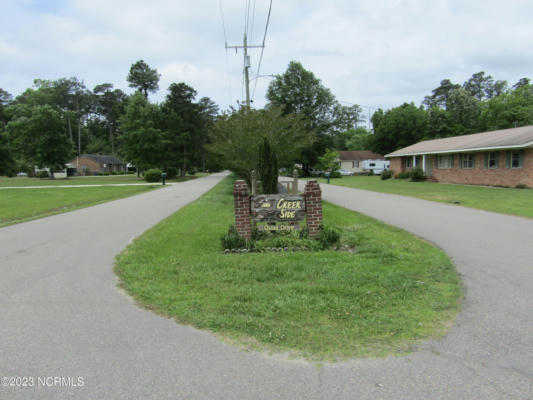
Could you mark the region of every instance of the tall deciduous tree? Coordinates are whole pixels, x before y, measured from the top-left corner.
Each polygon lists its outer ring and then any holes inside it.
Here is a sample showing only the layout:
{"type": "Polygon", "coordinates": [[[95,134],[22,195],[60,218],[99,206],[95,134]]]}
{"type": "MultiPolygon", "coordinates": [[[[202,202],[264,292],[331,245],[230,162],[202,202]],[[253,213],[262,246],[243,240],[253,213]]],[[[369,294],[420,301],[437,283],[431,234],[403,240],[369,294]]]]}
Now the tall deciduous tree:
{"type": "Polygon", "coordinates": [[[427,115],[425,109],[416,107],[413,103],[404,103],[403,105],[389,110],[379,117],[379,123],[374,126],[375,130],[373,146],[372,150],[378,153],[385,154],[420,141],[425,135],[427,124],[427,115]]]}
{"type": "Polygon", "coordinates": [[[123,134],[119,137],[121,153],[125,159],[135,164],[138,170],[161,166],[163,162],[164,154],[165,139],[163,133],[158,127],[162,118],[161,113],[158,106],[149,103],[141,93],[135,93],[129,98],[125,109],[125,113],[119,120],[119,124],[123,134]]]}
{"type": "Polygon", "coordinates": [[[350,136],[345,145],[344,150],[368,150],[373,148],[374,135],[367,130],[366,128],[362,127],[357,128],[346,132],[350,134],[350,136]]]}
{"type": "Polygon", "coordinates": [[[52,179],[54,170],[63,169],[66,163],[72,155],[72,143],[65,131],[65,122],[60,112],[49,105],[38,106],[37,105],[21,113],[8,124],[8,132],[19,152],[23,155],[25,160],[29,161],[41,168],[49,167],[52,179]]]}
{"type": "Polygon", "coordinates": [[[7,136],[3,129],[0,129],[0,176],[5,175],[10,176],[14,174],[15,170],[15,164],[7,136]]]}
{"type": "Polygon", "coordinates": [[[127,79],[130,87],[136,88],[139,92],[143,93],[145,98],[148,99],[148,93],[155,93],[159,88],[158,84],[160,76],[156,69],[152,69],[148,64],[141,59],[132,65],[128,74],[127,79]]]}
{"type": "Polygon", "coordinates": [[[461,88],[452,91],[448,99],[447,106],[447,110],[452,122],[452,135],[459,135],[476,132],[478,124],[478,119],[480,111],[480,100],[472,95],[471,92],[461,88]]]}
{"type": "Polygon", "coordinates": [[[493,98],[481,106],[482,111],[479,118],[481,130],[486,130],[503,129],[533,124],[533,85],[525,84],[515,89],[493,98]]]}
{"type": "Polygon", "coordinates": [[[303,160],[304,168],[306,172],[312,164],[316,163],[318,158],[332,142],[331,130],[337,124],[335,110],[338,104],[334,96],[311,71],[306,70],[299,62],[291,61],[285,73],[278,75],[269,85],[266,96],[272,106],[280,108],[284,115],[296,114],[304,117],[307,123],[308,130],[316,132],[317,138],[312,147],[303,152],[303,160]]]}
{"type": "Polygon", "coordinates": [[[12,95],[6,91],[1,88],[0,89],[0,132],[7,123],[7,119],[6,108],[8,107],[12,100],[12,95]]]}

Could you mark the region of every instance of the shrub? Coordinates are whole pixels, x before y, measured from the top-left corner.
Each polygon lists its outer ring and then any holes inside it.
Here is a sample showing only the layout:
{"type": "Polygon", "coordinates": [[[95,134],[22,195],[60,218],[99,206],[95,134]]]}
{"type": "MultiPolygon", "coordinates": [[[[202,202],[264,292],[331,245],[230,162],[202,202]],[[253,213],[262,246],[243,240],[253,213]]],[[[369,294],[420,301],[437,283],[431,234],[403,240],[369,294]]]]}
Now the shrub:
{"type": "Polygon", "coordinates": [[[251,240],[254,241],[263,239],[267,237],[267,232],[266,232],[263,230],[259,230],[257,226],[256,225],[252,225],[251,236],[251,240]]]}
{"type": "Polygon", "coordinates": [[[311,250],[321,250],[321,245],[318,241],[307,238],[301,238],[299,233],[295,232],[276,232],[263,239],[251,243],[251,247],[258,251],[262,251],[269,248],[287,248],[291,249],[300,248],[298,249],[305,248],[311,250]]]}
{"type": "Polygon", "coordinates": [[[368,172],[368,176],[373,176],[374,174],[374,172],[371,168],[368,172]]]}
{"type": "Polygon", "coordinates": [[[381,175],[381,180],[385,180],[389,179],[393,177],[394,173],[393,171],[389,169],[384,169],[381,175]]]}
{"type": "Polygon", "coordinates": [[[146,171],[144,175],[144,177],[145,181],[150,182],[159,182],[161,178],[161,170],[157,169],[151,169],[147,171],[146,171]]]}
{"type": "Polygon", "coordinates": [[[45,170],[41,171],[40,171],[37,176],[42,179],[49,178],[49,173],[45,170]]]}
{"type": "Polygon", "coordinates": [[[178,172],[178,168],[174,167],[168,167],[167,169],[166,167],[167,179],[173,179],[177,177],[179,170],[178,172]]]}
{"type": "Polygon", "coordinates": [[[424,173],[423,169],[419,167],[415,167],[411,175],[411,180],[412,182],[416,182],[425,181],[426,179],[425,173],[424,173]]]}
{"type": "Polygon", "coordinates": [[[239,235],[235,226],[236,225],[231,225],[229,228],[227,233],[222,237],[221,242],[223,249],[233,249],[242,248],[246,246],[246,240],[239,235]]]}
{"type": "Polygon", "coordinates": [[[520,189],[528,189],[528,186],[525,184],[517,184],[515,187],[515,188],[520,189]]]}
{"type": "Polygon", "coordinates": [[[333,228],[330,228],[326,226],[321,226],[318,234],[315,239],[320,243],[322,249],[325,249],[334,244],[338,242],[340,238],[340,232],[333,228]]]}
{"type": "Polygon", "coordinates": [[[405,172],[401,172],[395,175],[395,179],[406,179],[411,177],[411,172],[407,171],[403,171],[405,172]]]}

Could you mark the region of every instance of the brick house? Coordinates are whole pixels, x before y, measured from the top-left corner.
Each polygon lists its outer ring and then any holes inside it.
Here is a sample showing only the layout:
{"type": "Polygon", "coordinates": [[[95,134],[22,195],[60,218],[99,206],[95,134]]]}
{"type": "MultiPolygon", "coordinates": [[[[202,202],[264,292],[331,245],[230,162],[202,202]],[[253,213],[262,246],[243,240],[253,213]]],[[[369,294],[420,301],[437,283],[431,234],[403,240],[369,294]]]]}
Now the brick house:
{"type": "Polygon", "coordinates": [[[533,125],[521,127],[425,141],[397,150],[384,156],[392,161],[390,167],[395,173],[412,170],[415,166],[421,167],[427,176],[436,181],[449,183],[512,187],[521,184],[533,187],[533,125]]]}
{"type": "Polygon", "coordinates": [[[77,170],[78,175],[99,173],[124,172],[126,171],[126,163],[114,156],[95,154],[82,154],[67,163],[67,168],[77,170]]]}
{"type": "Polygon", "coordinates": [[[367,171],[369,167],[372,162],[376,162],[381,163],[386,160],[384,156],[367,150],[361,150],[359,151],[339,151],[339,156],[338,161],[340,165],[340,169],[350,171],[356,173],[362,173],[367,171]]]}

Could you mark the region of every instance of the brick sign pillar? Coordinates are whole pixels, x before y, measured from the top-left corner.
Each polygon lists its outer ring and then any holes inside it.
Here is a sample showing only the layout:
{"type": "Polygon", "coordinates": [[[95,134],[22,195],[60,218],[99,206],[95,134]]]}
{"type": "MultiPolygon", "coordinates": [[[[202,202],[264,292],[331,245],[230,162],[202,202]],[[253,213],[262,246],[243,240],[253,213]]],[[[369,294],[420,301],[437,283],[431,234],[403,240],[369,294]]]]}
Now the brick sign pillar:
{"type": "Polygon", "coordinates": [[[306,199],[307,226],[310,238],[317,235],[319,231],[319,228],[322,223],[323,218],[322,209],[321,190],[319,185],[316,180],[309,180],[305,186],[304,195],[306,199]]]}
{"type": "Polygon", "coordinates": [[[235,224],[238,234],[247,240],[251,238],[250,206],[250,198],[247,183],[243,180],[237,180],[234,185],[233,193],[234,195],[235,224]]]}

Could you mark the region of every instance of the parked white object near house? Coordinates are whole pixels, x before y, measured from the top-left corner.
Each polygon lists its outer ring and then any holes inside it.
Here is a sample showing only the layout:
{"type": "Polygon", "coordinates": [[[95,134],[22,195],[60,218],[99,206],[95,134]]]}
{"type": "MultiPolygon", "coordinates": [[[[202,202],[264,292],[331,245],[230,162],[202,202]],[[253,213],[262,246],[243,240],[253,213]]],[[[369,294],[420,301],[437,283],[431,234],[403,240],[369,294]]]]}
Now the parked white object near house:
{"type": "Polygon", "coordinates": [[[369,171],[368,162],[380,161],[381,162],[389,162],[380,154],[374,153],[370,151],[366,150],[359,150],[355,151],[339,151],[339,157],[337,160],[339,164],[340,169],[347,171],[353,172],[355,174],[363,174],[369,171]],[[365,162],[368,165],[365,168],[365,162]]]}
{"type": "Polygon", "coordinates": [[[372,170],[374,174],[379,175],[386,169],[390,169],[390,161],[386,160],[363,160],[362,164],[362,168],[369,171],[372,170]]]}

